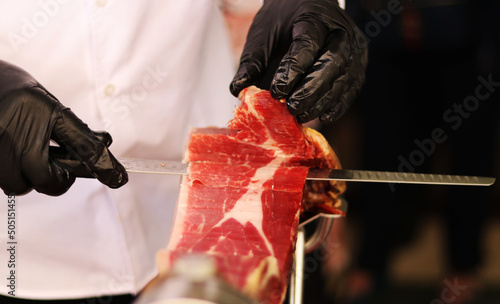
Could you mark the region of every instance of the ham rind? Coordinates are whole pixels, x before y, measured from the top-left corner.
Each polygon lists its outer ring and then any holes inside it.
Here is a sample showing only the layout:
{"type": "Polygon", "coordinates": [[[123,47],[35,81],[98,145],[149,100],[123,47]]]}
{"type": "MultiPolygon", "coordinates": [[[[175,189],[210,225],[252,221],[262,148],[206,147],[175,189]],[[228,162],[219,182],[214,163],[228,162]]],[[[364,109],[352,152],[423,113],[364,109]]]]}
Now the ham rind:
{"type": "Polygon", "coordinates": [[[235,116],[227,128],[209,128],[193,129],[190,134],[184,159],[189,164],[187,176],[183,177],[171,238],[167,248],[170,266],[179,257],[185,254],[201,253],[214,257],[219,275],[233,286],[259,302],[273,304],[282,303],[288,283],[302,204],[304,184],[309,167],[331,165],[323,159],[326,153],[318,150],[318,145],[310,142],[311,136],[289,113],[286,105],[272,98],[268,92],[250,86],[240,94],[241,105],[235,110],[235,116]]]}

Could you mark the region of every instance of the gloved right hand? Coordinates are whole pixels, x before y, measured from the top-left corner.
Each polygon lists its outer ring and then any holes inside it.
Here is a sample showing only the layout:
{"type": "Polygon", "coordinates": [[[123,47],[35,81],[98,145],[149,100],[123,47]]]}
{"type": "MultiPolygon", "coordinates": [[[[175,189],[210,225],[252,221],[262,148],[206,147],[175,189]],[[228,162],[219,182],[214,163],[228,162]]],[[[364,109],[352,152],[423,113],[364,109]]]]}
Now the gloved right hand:
{"type": "Polygon", "coordinates": [[[275,99],[285,99],[290,112],[301,124],[317,118],[323,123],[332,123],[345,113],[360,91],[365,79],[365,70],[367,63],[367,46],[364,36],[344,10],[340,8],[337,0],[265,0],[263,6],[256,15],[250,28],[237,72],[230,85],[230,92],[236,97],[245,88],[252,85],[269,90],[275,99]]]}
{"type": "Polygon", "coordinates": [[[107,133],[96,134],[69,109],[65,107],[30,75],[25,71],[16,66],[0,60],[0,188],[8,195],[19,195],[27,193],[34,189],[39,192],[50,195],[60,195],[66,192],[75,180],[70,168],[65,168],[56,161],[49,157],[49,144],[51,139],[68,151],[85,165],[96,179],[111,188],[117,188],[125,184],[129,180],[126,171],[106,147],[111,143],[111,136],[107,133]]]}

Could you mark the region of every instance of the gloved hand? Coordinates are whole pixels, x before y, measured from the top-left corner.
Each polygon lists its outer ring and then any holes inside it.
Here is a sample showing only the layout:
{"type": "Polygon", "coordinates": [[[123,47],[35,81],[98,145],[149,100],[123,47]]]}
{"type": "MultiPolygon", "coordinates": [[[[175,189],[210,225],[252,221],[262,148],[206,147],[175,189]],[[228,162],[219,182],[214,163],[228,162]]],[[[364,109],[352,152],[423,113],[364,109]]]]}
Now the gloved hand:
{"type": "Polygon", "coordinates": [[[112,188],[117,188],[123,185],[129,180],[124,168],[114,157],[107,148],[111,141],[111,137],[106,133],[97,134],[92,131],[69,109],[65,107],[30,75],[20,68],[0,60],[0,186],[7,195],[19,195],[27,193],[33,189],[39,192],[51,195],[60,195],[67,191],[75,179],[70,168],[65,168],[49,157],[49,143],[51,139],[58,143],[64,149],[74,152],[74,156],[81,160],[98,180],[112,188]]]}
{"type": "Polygon", "coordinates": [[[279,99],[285,98],[290,112],[297,117],[298,122],[306,122],[318,117],[323,122],[333,122],[344,114],[359,92],[364,81],[367,58],[366,41],[354,23],[338,5],[336,0],[264,0],[263,6],[257,14],[250,28],[240,62],[239,68],[230,86],[231,93],[237,97],[242,89],[251,85],[270,90],[273,97],[279,99]]]}

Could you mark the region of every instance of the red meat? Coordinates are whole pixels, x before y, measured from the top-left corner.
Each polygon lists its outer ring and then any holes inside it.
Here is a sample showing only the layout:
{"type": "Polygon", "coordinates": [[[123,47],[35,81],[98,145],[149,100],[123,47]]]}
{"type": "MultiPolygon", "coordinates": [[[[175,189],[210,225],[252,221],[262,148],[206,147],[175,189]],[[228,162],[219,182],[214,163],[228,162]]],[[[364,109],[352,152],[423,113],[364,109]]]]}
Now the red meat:
{"type": "Polygon", "coordinates": [[[302,208],[303,192],[308,166],[338,166],[338,160],[325,160],[326,154],[310,135],[289,113],[285,104],[271,98],[269,92],[250,87],[244,90],[240,96],[241,104],[235,111],[235,115],[228,128],[205,128],[192,130],[186,150],[185,161],[190,162],[188,176],[183,177],[172,235],[168,246],[169,262],[173,263],[178,256],[190,253],[201,253],[213,256],[216,260],[219,274],[235,287],[253,298],[265,303],[279,303],[283,301],[290,272],[299,220],[302,208]]]}

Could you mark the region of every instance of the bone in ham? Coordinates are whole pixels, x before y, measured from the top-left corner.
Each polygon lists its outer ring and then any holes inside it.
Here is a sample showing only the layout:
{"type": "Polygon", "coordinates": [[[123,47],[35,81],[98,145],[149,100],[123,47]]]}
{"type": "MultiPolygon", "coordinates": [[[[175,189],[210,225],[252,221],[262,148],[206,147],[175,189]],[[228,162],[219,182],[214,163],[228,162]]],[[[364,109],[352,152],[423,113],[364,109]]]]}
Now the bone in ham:
{"type": "Polygon", "coordinates": [[[184,161],[189,162],[188,175],[183,178],[171,238],[167,248],[169,264],[174,263],[177,258],[185,254],[200,253],[214,257],[219,273],[229,284],[262,303],[282,303],[289,277],[300,216],[305,211],[337,212],[338,197],[345,189],[343,182],[304,186],[308,167],[320,167],[339,168],[338,160],[326,141],[319,133],[301,126],[289,113],[285,104],[273,99],[268,92],[251,86],[240,93],[241,104],[235,111],[234,118],[227,128],[200,128],[191,130],[184,161]]]}

